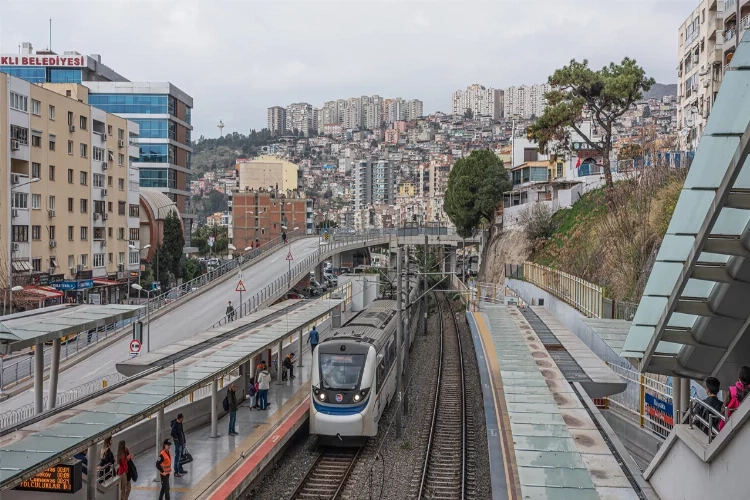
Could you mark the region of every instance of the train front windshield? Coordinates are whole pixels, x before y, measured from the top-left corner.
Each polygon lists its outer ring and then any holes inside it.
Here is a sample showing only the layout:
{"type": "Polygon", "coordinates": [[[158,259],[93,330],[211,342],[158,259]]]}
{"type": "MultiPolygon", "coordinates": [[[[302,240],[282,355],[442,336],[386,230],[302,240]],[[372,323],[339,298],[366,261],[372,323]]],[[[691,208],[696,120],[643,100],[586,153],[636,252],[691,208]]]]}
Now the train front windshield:
{"type": "Polygon", "coordinates": [[[352,390],[357,389],[366,359],[366,355],[360,354],[335,354],[319,353],[319,361],[321,381],[321,388],[331,390],[352,390]]]}

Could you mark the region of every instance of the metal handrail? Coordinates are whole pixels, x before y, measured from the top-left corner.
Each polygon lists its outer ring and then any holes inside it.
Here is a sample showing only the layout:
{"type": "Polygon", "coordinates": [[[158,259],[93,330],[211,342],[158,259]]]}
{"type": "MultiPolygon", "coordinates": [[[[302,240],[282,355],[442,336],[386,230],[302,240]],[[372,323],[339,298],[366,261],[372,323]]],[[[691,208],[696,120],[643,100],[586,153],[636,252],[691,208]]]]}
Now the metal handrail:
{"type": "Polygon", "coordinates": [[[697,421],[703,425],[707,428],[708,441],[710,445],[714,437],[718,434],[719,430],[713,426],[713,422],[722,421],[726,423],[727,418],[717,410],[700,399],[691,397],[688,412],[684,417],[683,424],[686,419],[688,424],[692,430],[694,421],[697,421]],[[695,410],[696,404],[709,411],[708,421],[704,420],[695,410]]]}

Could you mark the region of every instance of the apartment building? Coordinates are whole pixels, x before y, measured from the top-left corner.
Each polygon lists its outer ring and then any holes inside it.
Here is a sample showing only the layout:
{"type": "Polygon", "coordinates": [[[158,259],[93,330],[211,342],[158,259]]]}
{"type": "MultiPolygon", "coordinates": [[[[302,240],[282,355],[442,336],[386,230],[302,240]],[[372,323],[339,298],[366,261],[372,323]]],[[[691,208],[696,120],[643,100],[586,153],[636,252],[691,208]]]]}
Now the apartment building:
{"type": "Polygon", "coordinates": [[[133,164],[140,152],[126,140],[139,134],[138,124],[88,105],[88,89],[78,84],[35,84],[0,72],[0,130],[9,130],[10,136],[0,142],[0,156],[9,167],[0,178],[0,188],[8,195],[0,200],[0,221],[5,221],[5,230],[0,232],[0,281],[7,287],[11,271],[13,275],[12,285],[50,284],[68,292],[82,291],[97,285],[97,278],[126,282],[129,272],[138,270],[139,256],[130,252],[129,245],[139,246],[138,207],[139,178],[137,166],[133,164]]]}
{"type": "Polygon", "coordinates": [[[313,106],[307,103],[294,103],[286,107],[286,130],[290,132],[302,132],[305,136],[309,136],[314,124],[313,115],[313,106]]]}
{"type": "Polygon", "coordinates": [[[298,196],[295,191],[288,196],[279,196],[274,192],[262,192],[253,190],[248,192],[238,192],[233,194],[232,208],[233,244],[239,250],[249,247],[252,243],[255,248],[256,242],[262,245],[280,237],[285,228],[288,233],[295,229],[312,234],[314,219],[312,199],[298,196]]]}
{"type": "Polygon", "coordinates": [[[531,119],[533,117],[538,117],[543,114],[547,104],[544,95],[552,90],[549,84],[530,85],[522,85],[518,87],[512,86],[504,91],[504,116],[507,118],[531,119]]]}
{"type": "Polygon", "coordinates": [[[268,109],[268,128],[271,133],[276,136],[285,134],[286,128],[286,109],[280,106],[274,106],[269,108],[268,109]]]}
{"type": "Polygon", "coordinates": [[[697,147],[722,81],[724,56],[724,45],[728,45],[726,50],[733,50],[734,36],[731,28],[724,33],[724,13],[721,9],[721,2],[714,0],[702,0],[695,9],[680,27],[678,33],[678,63],[677,67],[678,89],[677,121],[679,130],[680,150],[692,150],[697,147]]]}
{"type": "Polygon", "coordinates": [[[300,171],[299,166],[282,158],[269,155],[263,155],[251,160],[247,160],[238,162],[239,178],[239,191],[256,190],[278,191],[282,192],[296,191],[300,185],[300,171]]]}
{"type": "Polygon", "coordinates": [[[466,88],[466,90],[458,90],[452,94],[452,111],[453,115],[463,115],[468,109],[472,112],[474,116],[485,116],[494,119],[500,119],[503,115],[503,102],[504,98],[502,90],[490,88],[486,88],[478,84],[474,84],[466,88]]]}
{"type": "MultiPolygon", "coordinates": [[[[717,42],[720,38],[722,42],[722,64],[725,72],[727,66],[731,61],[737,46],[747,30],[750,28],[750,0],[724,0],[723,7],[717,6],[722,15],[721,20],[716,23],[720,32],[717,35],[717,42]]],[[[717,4],[722,2],[717,0],[717,4]]]]}
{"type": "Polygon", "coordinates": [[[393,204],[395,199],[394,192],[394,178],[393,165],[385,160],[361,160],[356,162],[354,167],[355,183],[355,211],[360,211],[375,203],[393,204]]]}

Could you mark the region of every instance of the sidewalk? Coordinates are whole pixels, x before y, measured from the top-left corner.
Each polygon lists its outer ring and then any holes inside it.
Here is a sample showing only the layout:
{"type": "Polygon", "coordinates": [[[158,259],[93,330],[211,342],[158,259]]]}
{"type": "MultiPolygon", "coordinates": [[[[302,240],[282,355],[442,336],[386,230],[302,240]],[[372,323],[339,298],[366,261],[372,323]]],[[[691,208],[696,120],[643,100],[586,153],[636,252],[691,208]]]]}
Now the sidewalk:
{"type": "MultiPolygon", "coordinates": [[[[171,477],[171,498],[179,500],[195,500],[212,488],[218,487],[220,483],[218,479],[259,443],[268,432],[276,425],[301,401],[309,394],[309,386],[311,371],[311,355],[307,346],[303,353],[303,368],[295,367],[295,381],[288,380],[279,385],[273,380],[269,395],[270,406],[267,411],[250,410],[246,399],[241,405],[237,413],[236,436],[228,436],[228,414],[220,419],[218,427],[219,438],[210,438],[210,423],[187,433],[187,447],[195,460],[186,466],[187,474],[179,478],[171,477]]],[[[136,456],[134,460],[139,472],[139,479],[137,483],[133,483],[130,498],[136,500],[158,498],[160,484],[154,481],[157,473],[155,468],[156,454],[154,448],[136,456]]],[[[174,460],[174,446],[171,451],[174,460]]]]}

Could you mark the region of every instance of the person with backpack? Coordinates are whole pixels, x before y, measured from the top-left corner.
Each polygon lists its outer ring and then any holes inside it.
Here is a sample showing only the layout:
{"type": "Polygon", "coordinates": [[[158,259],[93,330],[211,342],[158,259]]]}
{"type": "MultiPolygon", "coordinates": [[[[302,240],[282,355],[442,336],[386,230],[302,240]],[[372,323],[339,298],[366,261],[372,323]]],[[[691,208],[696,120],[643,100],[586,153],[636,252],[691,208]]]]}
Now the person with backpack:
{"type": "Polygon", "coordinates": [[[159,454],[156,464],[156,467],[160,474],[161,483],[161,487],[159,495],[159,500],[170,500],[170,492],[169,477],[172,471],[171,465],[172,463],[170,452],[171,441],[167,438],[163,443],[163,447],[159,454]]]}
{"type": "Polygon", "coordinates": [[[255,379],[254,377],[250,377],[248,385],[249,407],[250,411],[255,407],[256,395],[257,393],[255,379]]]}
{"type": "Polygon", "coordinates": [[[260,408],[260,410],[267,410],[268,404],[268,393],[270,388],[271,378],[270,374],[264,366],[264,368],[258,377],[260,408]]]}
{"type": "Polygon", "coordinates": [[[170,435],[174,442],[175,450],[175,478],[180,477],[187,473],[181,463],[186,442],[183,424],[184,417],[182,413],[178,413],[176,419],[171,422],[171,428],[170,435]]]}
{"type": "MultiPolygon", "coordinates": [[[[708,377],[705,381],[707,396],[702,402],[715,410],[720,414],[722,413],[723,403],[717,396],[720,390],[720,381],[714,377],[708,377]]],[[[699,417],[706,422],[709,422],[709,418],[713,415],[712,420],[712,427],[717,430],[719,426],[720,418],[705,407],[701,405],[696,412],[699,417]]],[[[708,429],[704,424],[699,423],[699,428],[708,435],[708,429]]]]}
{"type": "MultiPolygon", "coordinates": [[[[725,397],[724,405],[726,409],[726,418],[729,419],[734,412],[738,409],[741,404],[750,392],[750,366],[742,366],[739,371],[738,376],[738,381],[732,386],[730,386],[725,397]]],[[[719,424],[719,430],[723,429],[726,423],[722,420],[719,424]]]]}
{"type": "Polygon", "coordinates": [[[229,301],[225,312],[227,317],[228,322],[229,321],[233,321],[234,319],[235,314],[235,310],[233,306],[231,301],[229,301]]]}
{"type": "Polygon", "coordinates": [[[314,353],[315,348],[316,348],[319,343],[319,333],[316,328],[316,324],[315,326],[314,324],[311,330],[308,335],[307,344],[308,342],[311,346],[311,353],[314,353]]]}
{"type": "Polygon", "coordinates": [[[134,466],[131,469],[130,465],[132,460],[132,456],[128,449],[124,440],[118,442],[117,463],[117,473],[120,478],[120,500],[128,500],[131,489],[131,480],[134,480],[138,477],[133,475],[137,473],[134,466]]]}
{"type": "Polygon", "coordinates": [[[229,429],[228,433],[230,436],[234,435],[238,435],[235,428],[236,424],[236,413],[239,405],[237,400],[236,391],[236,384],[232,383],[228,389],[226,398],[230,418],[229,421],[229,429]]]}

